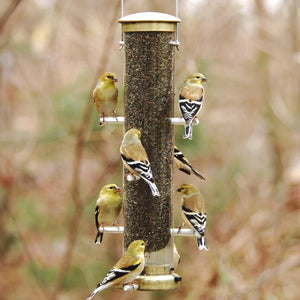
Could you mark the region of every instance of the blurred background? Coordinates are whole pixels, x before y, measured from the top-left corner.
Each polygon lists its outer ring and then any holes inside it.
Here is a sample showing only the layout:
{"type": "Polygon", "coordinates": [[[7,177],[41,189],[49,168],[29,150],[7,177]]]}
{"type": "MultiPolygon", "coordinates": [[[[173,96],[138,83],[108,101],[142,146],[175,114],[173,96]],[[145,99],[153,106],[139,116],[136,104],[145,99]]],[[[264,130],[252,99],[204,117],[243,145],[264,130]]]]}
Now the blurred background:
{"type": "MultiPolygon", "coordinates": [[[[179,0],[179,16],[182,21],[179,26],[180,51],[176,51],[176,116],[180,115],[177,107],[178,91],[188,73],[199,71],[207,76],[206,100],[199,114],[200,124],[195,128],[193,141],[182,141],[183,127],[176,126],[176,144],[190,161],[208,180],[201,182],[195,177],[176,172],[174,188],[185,182],[196,184],[206,199],[208,219],[207,226],[207,242],[211,250],[199,252],[193,238],[179,237],[175,239],[182,261],[175,271],[183,277],[180,289],[163,292],[127,292],[117,289],[109,289],[98,295],[97,299],[295,299],[299,297],[300,227],[299,217],[300,199],[300,5],[299,0],[254,1],[228,0],[179,0]]],[[[0,10],[0,260],[0,299],[85,299],[121,255],[122,235],[105,234],[102,246],[95,246],[94,206],[100,187],[112,182],[122,186],[122,165],[118,150],[122,137],[122,125],[99,127],[98,116],[90,94],[101,72],[112,71],[117,75],[120,100],[117,111],[122,116],[122,88],[124,65],[124,50],[119,51],[120,29],[120,1],[102,0],[70,1],[46,0],[2,0],[0,10]]],[[[125,0],[125,14],[146,11],[158,11],[175,15],[175,1],[125,0]]],[[[182,224],[179,211],[180,195],[174,196],[174,226],[182,224]]]]}

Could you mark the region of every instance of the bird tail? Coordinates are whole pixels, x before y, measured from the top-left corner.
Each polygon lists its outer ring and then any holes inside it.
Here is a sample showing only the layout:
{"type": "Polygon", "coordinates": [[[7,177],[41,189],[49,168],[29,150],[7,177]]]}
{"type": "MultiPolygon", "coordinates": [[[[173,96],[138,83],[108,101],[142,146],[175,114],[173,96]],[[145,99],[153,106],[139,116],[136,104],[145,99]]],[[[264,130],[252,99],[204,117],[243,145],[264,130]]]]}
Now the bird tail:
{"type": "Polygon", "coordinates": [[[90,300],[93,299],[94,296],[98,293],[110,286],[112,285],[112,282],[109,282],[105,284],[99,283],[96,288],[90,295],[86,300],[90,300]]]}
{"type": "Polygon", "coordinates": [[[209,250],[207,245],[206,242],[204,234],[202,235],[197,236],[197,242],[198,248],[200,251],[204,249],[207,251],[209,250]]]}
{"type": "Polygon", "coordinates": [[[103,237],[103,233],[99,231],[98,230],[95,240],[95,244],[101,244],[102,242],[103,237]]]}
{"type": "Polygon", "coordinates": [[[196,170],[190,166],[193,173],[198,177],[203,180],[206,180],[205,177],[204,177],[196,170]]]}
{"type": "Polygon", "coordinates": [[[151,190],[153,196],[160,196],[160,194],[158,189],[155,183],[150,181],[147,181],[148,184],[151,190]]]}
{"type": "Polygon", "coordinates": [[[184,139],[188,139],[192,140],[192,138],[193,124],[192,126],[193,119],[187,123],[185,123],[184,135],[183,137],[184,139]]]}

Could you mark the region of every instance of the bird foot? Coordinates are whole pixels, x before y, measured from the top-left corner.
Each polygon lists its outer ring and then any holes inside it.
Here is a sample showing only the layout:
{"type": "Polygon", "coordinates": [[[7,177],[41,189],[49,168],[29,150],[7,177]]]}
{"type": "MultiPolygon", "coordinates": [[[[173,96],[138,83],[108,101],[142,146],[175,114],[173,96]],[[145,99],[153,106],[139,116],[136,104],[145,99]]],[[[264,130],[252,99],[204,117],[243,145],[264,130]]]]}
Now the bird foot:
{"type": "Polygon", "coordinates": [[[186,226],[185,225],[184,222],[182,225],[175,227],[178,228],[177,234],[179,234],[182,228],[186,226]]]}
{"type": "Polygon", "coordinates": [[[118,115],[115,110],[114,112],[113,110],[113,116],[116,120],[118,123],[118,115]]]}
{"type": "Polygon", "coordinates": [[[117,227],[119,231],[121,225],[116,221],[115,221],[113,225],[117,227]]]}
{"type": "Polygon", "coordinates": [[[126,178],[128,179],[126,180],[130,182],[135,181],[140,179],[140,177],[134,174],[130,173],[131,174],[128,174],[126,178]]]}
{"type": "Polygon", "coordinates": [[[138,290],[139,289],[139,285],[135,283],[131,282],[133,283],[128,283],[123,286],[123,290],[126,291],[138,290]]]}

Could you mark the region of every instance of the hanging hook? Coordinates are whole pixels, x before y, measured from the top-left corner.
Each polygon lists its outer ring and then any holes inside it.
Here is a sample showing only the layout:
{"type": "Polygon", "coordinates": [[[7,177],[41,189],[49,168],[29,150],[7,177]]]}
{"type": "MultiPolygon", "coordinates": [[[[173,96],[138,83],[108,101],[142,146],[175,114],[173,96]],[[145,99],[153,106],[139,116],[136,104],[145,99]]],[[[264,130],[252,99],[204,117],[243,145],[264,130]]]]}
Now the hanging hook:
{"type": "MultiPolygon", "coordinates": [[[[176,39],[172,41],[168,42],[173,46],[175,46],[178,51],[180,50],[179,48],[180,42],[178,38],[179,34],[178,36],[178,23],[176,23],[176,39]]],[[[178,19],[178,15],[179,9],[178,0],[176,0],[176,16],[178,19]]]]}
{"type": "MultiPolygon", "coordinates": [[[[119,42],[119,46],[120,44],[119,50],[123,50],[121,49],[123,48],[125,43],[124,41],[123,30],[121,30],[121,40],[119,42]]],[[[121,19],[124,15],[124,5],[123,0],[121,0],[121,19]]]]}

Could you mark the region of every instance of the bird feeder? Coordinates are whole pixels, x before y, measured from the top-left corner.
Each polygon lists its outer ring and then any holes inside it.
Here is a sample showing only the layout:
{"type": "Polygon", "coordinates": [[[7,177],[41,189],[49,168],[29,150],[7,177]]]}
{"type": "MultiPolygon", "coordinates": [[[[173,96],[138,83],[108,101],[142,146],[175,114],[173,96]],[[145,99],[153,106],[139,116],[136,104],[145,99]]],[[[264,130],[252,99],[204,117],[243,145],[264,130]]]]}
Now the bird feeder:
{"type": "MultiPolygon", "coordinates": [[[[125,48],[124,101],[124,117],[105,117],[105,124],[124,124],[124,132],[131,128],[137,128],[142,132],[141,141],[148,155],[154,179],[160,193],[160,197],[154,197],[144,180],[127,181],[128,170],[124,169],[124,186],[125,190],[124,213],[125,226],[115,227],[111,226],[99,227],[99,232],[124,233],[124,244],[125,250],[133,240],[143,239],[147,244],[145,256],[145,265],[144,272],[136,279],[139,290],[167,290],[177,288],[181,277],[174,272],[174,236],[194,236],[193,230],[172,228],[173,224],[173,181],[174,125],[184,125],[184,118],[174,118],[174,101],[175,89],[174,85],[175,63],[175,47],[179,47],[178,34],[178,4],[176,0],[176,17],[168,14],[153,12],[146,12],[133,14],[123,17],[123,1],[121,1],[122,17],[119,21],[122,26],[122,37],[120,49],[125,48]]],[[[198,119],[194,119],[193,124],[199,124],[198,119]]],[[[126,286],[126,290],[131,289],[130,285],[126,286]]]]}
{"type": "Polygon", "coordinates": [[[142,180],[130,182],[126,181],[127,171],[124,170],[125,193],[124,214],[125,227],[124,232],[124,241],[126,249],[133,240],[142,239],[147,241],[145,269],[144,273],[137,279],[140,290],[158,290],[173,289],[178,286],[178,277],[171,272],[173,264],[173,239],[169,231],[172,226],[173,184],[173,164],[174,130],[170,119],[174,114],[174,91],[175,49],[171,42],[175,41],[177,24],[181,20],[176,17],[166,14],[154,12],[143,12],[122,17],[119,21],[122,25],[122,30],[124,38],[125,58],[124,97],[124,130],[137,127],[142,133],[142,143],[148,155],[154,179],[160,192],[160,197],[154,197],[146,183],[142,180]]]}

